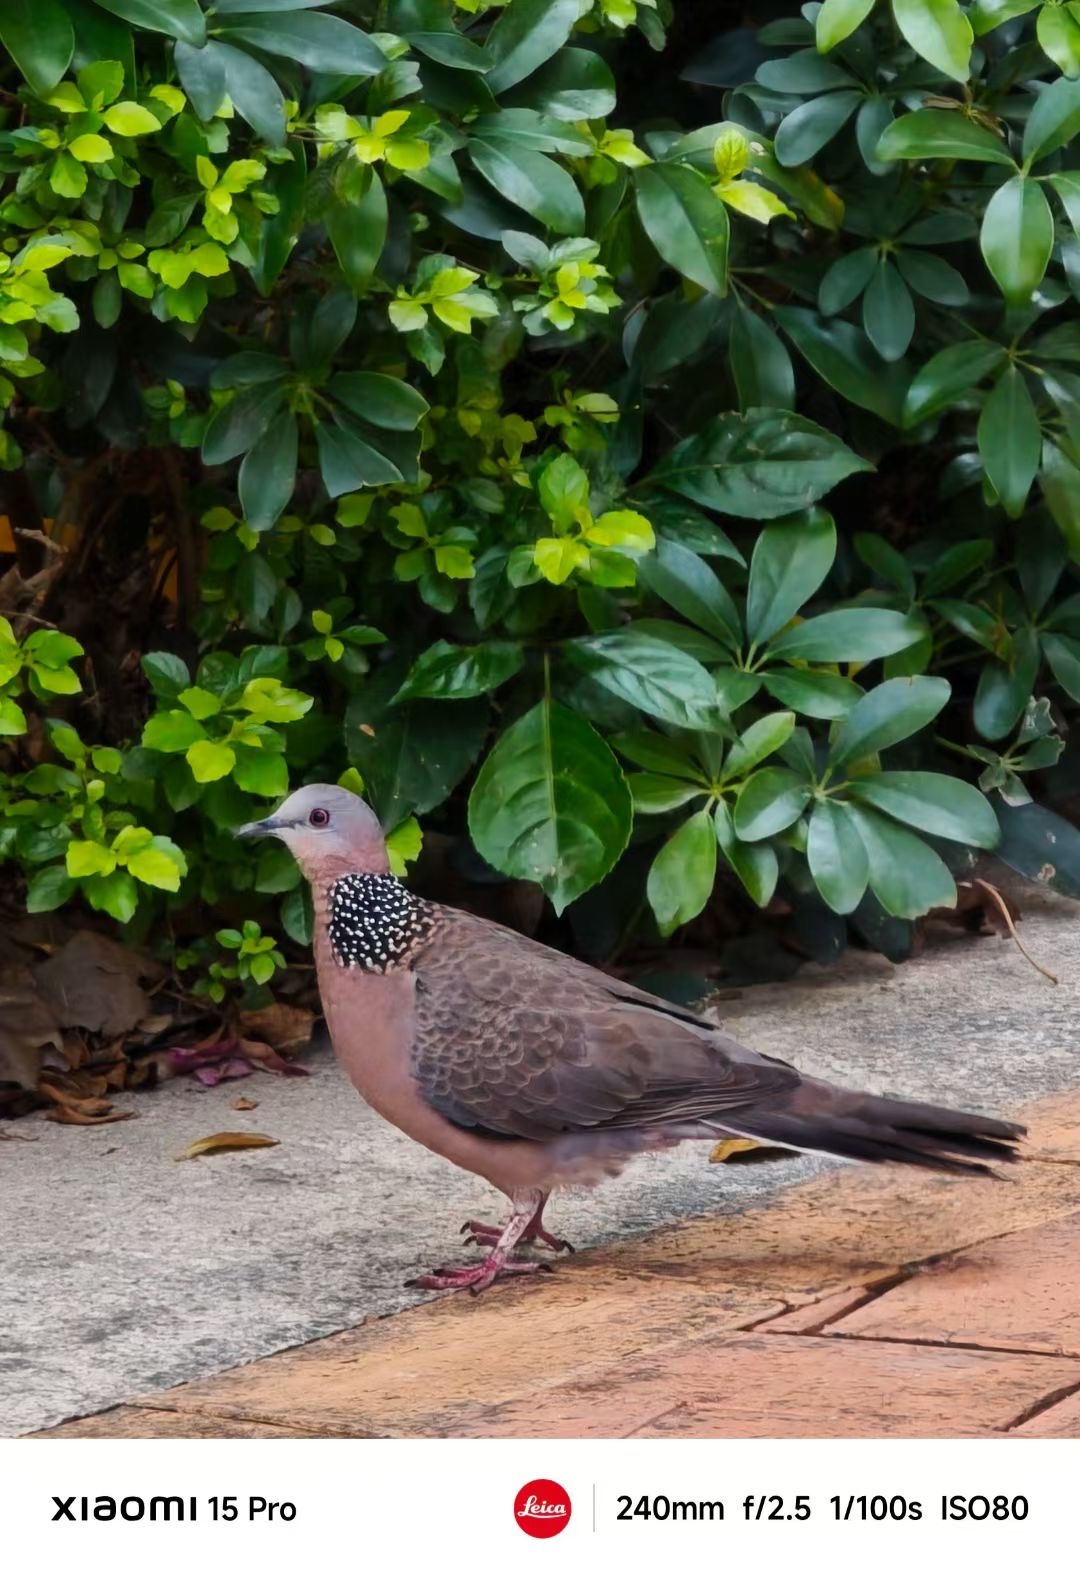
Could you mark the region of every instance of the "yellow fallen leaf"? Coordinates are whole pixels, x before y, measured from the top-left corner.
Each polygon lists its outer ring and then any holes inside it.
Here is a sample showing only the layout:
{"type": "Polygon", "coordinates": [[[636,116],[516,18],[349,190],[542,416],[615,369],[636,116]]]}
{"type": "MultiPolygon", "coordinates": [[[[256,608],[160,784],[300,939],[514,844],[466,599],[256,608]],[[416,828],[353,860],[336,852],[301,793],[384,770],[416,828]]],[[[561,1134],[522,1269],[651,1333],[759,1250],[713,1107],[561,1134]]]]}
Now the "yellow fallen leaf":
{"type": "Polygon", "coordinates": [[[174,1159],[178,1161],[192,1159],[205,1154],[251,1148],[262,1148],[275,1146],[281,1143],[265,1134],[224,1131],[207,1136],[193,1142],[174,1159]]]}
{"type": "Polygon", "coordinates": [[[718,1143],[711,1152],[709,1158],[709,1163],[723,1163],[737,1153],[759,1149],[759,1142],[745,1138],[729,1138],[718,1143]]]}

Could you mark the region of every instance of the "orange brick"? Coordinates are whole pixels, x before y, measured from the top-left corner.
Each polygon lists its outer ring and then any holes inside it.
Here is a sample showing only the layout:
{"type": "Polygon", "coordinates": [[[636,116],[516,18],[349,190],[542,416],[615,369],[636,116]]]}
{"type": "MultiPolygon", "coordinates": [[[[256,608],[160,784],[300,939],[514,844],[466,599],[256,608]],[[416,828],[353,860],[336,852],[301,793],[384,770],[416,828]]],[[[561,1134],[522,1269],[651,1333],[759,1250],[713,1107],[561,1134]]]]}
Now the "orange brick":
{"type": "Polygon", "coordinates": [[[1080,1356],[1080,1213],[1072,1216],[985,1242],[978,1247],[948,1256],[826,1327],[832,1333],[918,1342],[947,1343],[1080,1356]]]}

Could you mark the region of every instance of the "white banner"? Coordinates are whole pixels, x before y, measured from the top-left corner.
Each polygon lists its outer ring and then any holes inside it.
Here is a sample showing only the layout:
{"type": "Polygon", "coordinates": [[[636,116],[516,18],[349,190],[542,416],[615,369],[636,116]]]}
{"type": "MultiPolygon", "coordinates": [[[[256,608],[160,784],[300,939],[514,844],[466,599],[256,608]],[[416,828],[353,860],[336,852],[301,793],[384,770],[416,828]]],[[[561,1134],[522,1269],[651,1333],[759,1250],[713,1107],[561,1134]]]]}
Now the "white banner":
{"type": "Polygon", "coordinates": [[[260,1578],[347,1574],[479,1571],[508,1559],[524,1571],[578,1574],[614,1558],[622,1571],[655,1574],[658,1561],[703,1558],[744,1575],[861,1569],[876,1575],[957,1572],[968,1562],[985,1571],[1073,1571],[1080,1442],[981,1439],[966,1441],[775,1441],[73,1440],[0,1442],[0,1547],[5,1571],[115,1578],[216,1578],[249,1570],[260,1578]]]}

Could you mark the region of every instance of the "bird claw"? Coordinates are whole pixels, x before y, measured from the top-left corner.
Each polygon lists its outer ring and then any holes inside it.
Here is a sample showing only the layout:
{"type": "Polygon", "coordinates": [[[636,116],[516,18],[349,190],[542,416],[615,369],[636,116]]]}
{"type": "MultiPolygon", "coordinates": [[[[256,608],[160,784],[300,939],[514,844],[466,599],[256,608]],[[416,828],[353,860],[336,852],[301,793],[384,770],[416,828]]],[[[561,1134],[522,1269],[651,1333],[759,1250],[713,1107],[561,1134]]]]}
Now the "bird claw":
{"type": "Polygon", "coordinates": [[[550,1273],[553,1268],[541,1262],[504,1260],[491,1254],[482,1262],[465,1266],[445,1266],[406,1282],[405,1287],[436,1291],[467,1290],[478,1295],[500,1277],[538,1273],[550,1273]]]}
{"type": "MultiPolygon", "coordinates": [[[[501,1237],[501,1228],[478,1221],[470,1220],[463,1223],[460,1231],[464,1238],[464,1246],[496,1247],[501,1237]]],[[[523,1245],[537,1245],[554,1253],[564,1252],[570,1254],[575,1252],[573,1244],[568,1240],[557,1237],[541,1227],[534,1231],[525,1233],[518,1242],[523,1245]]]]}

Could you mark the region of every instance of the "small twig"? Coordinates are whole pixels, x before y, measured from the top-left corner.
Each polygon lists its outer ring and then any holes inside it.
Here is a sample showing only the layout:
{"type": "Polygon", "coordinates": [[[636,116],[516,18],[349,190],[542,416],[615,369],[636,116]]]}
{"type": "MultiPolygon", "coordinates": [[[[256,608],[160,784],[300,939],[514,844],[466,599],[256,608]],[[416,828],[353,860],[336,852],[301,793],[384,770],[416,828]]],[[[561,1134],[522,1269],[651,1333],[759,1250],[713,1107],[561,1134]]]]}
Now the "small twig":
{"type": "Polygon", "coordinates": [[[41,1136],[15,1132],[10,1130],[0,1129],[0,1141],[13,1141],[17,1140],[25,1142],[36,1142],[41,1136]]]}
{"type": "Polygon", "coordinates": [[[38,543],[50,553],[57,554],[63,554],[66,550],[57,542],[45,532],[25,527],[15,526],[13,530],[15,537],[24,538],[38,543]]]}
{"type": "Polygon", "coordinates": [[[1060,984],[1058,977],[1040,964],[1025,947],[1019,936],[1010,912],[1002,895],[995,886],[982,878],[976,877],[970,882],[963,882],[957,885],[964,887],[979,886],[993,898],[1012,938],[1021,953],[1036,970],[1056,986],[1060,984]]]}

